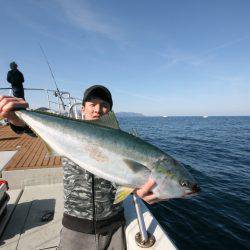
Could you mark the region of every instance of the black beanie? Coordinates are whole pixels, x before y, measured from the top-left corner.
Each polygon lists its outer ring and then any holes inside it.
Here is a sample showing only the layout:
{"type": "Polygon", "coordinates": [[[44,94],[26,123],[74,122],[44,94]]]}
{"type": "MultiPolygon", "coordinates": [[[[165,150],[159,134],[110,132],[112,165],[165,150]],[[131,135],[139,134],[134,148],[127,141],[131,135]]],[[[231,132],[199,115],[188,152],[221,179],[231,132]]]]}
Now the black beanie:
{"type": "Polygon", "coordinates": [[[84,94],[82,102],[83,106],[86,101],[90,101],[91,99],[98,98],[103,100],[110,104],[110,110],[112,109],[113,103],[112,96],[109,90],[105,87],[101,85],[94,85],[90,87],[84,92],[84,94]]]}

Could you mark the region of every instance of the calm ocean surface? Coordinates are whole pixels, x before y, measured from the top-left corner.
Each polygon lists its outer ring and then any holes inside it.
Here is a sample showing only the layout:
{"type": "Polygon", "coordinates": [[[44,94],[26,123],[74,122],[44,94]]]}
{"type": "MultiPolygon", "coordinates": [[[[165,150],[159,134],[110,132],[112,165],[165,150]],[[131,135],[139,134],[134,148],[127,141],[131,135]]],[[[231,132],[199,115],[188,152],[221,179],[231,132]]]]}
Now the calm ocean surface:
{"type": "Polygon", "coordinates": [[[137,118],[119,118],[121,129],[128,131],[136,130],[141,138],[157,146],[178,160],[184,163],[189,171],[194,175],[203,190],[198,195],[190,198],[165,201],[149,207],[162,226],[173,240],[178,248],[183,249],[250,249],[250,136],[250,117],[210,117],[206,118],[198,117],[169,117],[165,118],[161,117],[139,117],[137,118]]]}

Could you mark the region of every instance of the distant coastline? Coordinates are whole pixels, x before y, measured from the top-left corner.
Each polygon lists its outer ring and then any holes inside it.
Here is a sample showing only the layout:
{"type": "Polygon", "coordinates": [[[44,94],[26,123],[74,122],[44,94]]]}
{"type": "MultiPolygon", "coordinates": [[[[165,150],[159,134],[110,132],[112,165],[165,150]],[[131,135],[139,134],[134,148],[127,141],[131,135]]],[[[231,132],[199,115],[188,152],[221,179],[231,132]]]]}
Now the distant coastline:
{"type": "Polygon", "coordinates": [[[171,114],[172,115],[158,115],[160,114],[154,115],[146,115],[141,113],[129,112],[115,112],[116,116],[119,117],[154,117],[171,118],[181,118],[186,117],[186,118],[190,117],[190,118],[194,117],[199,118],[208,118],[225,117],[250,117],[250,115],[208,115],[201,115],[197,114],[193,115],[187,114],[188,115],[182,114],[178,115],[180,114],[175,115],[171,114]]]}
{"type": "Polygon", "coordinates": [[[144,115],[140,113],[128,112],[118,112],[116,113],[115,113],[117,117],[144,117],[144,115]]]}

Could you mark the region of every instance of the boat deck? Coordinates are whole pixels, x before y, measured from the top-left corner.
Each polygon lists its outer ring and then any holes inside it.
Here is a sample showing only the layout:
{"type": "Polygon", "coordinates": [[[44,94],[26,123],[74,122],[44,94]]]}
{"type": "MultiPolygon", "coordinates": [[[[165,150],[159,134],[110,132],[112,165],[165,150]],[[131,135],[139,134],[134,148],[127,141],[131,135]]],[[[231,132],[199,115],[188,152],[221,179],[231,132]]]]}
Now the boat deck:
{"type": "Polygon", "coordinates": [[[36,137],[32,137],[26,134],[17,134],[11,130],[10,126],[0,126],[0,151],[17,151],[11,159],[5,166],[4,171],[20,170],[29,169],[54,168],[61,167],[61,160],[59,156],[55,156],[51,157],[47,156],[47,150],[45,145],[41,139],[36,137]]]}
{"type": "Polygon", "coordinates": [[[53,184],[55,185],[31,186],[25,187],[24,190],[13,190],[8,192],[11,198],[12,198],[7,208],[13,208],[12,214],[9,214],[9,221],[0,238],[0,249],[19,250],[25,250],[52,249],[56,249],[58,245],[60,231],[62,227],[63,201],[63,193],[62,184],[53,184]],[[43,215],[51,211],[54,212],[53,220],[49,221],[43,221],[43,215]]]}
{"type": "MultiPolygon", "coordinates": [[[[22,190],[13,190],[8,192],[11,198],[8,206],[10,211],[6,220],[9,220],[5,229],[0,238],[0,249],[19,250],[28,250],[56,249],[59,243],[60,231],[62,227],[63,201],[63,188],[62,183],[50,185],[27,186],[22,190]],[[42,220],[43,215],[50,211],[54,211],[54,216],[52,220],[47,222],[43,221],[42,220]]],[[[156,240],[155,244],[147,250],[159,250],[163,249],[172,250],[176,250],[175,246],[149,211],[143,203],[142,201],[138,201],[141,207],[147,230],[147,231],[155,236],[156,240]]],[[[139,250],[144,249],[136,245],[135,236],[139,231],[135,209],[131,195],[123,202],[127,227],[126,229],[127,249],[130,250],[139,250]]]]}

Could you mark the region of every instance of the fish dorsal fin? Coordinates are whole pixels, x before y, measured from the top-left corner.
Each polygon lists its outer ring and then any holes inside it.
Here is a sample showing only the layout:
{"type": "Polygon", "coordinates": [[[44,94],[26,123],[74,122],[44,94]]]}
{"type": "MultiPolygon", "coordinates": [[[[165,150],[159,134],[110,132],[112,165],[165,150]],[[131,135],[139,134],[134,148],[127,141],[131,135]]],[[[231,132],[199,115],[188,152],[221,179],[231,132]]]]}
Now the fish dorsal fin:
{"type": "Polygon", "coordinates": [[[107,127],[115,129],[120,129],[119,124],[115,115],[113,111],[110,111],[110,112],[102,116],[97,120],[86,121],[94,124],[96,124],[107,127]]]}
{"type": "Polygon", "coordinates": [[[127,196],[133,192],[134,188],[128,187],[119,186],[116,193],[115,197],[114,204],[120,203],[121,201],[125,200],[127,196]]]}
{"type": "Polygon", "coordinates": [[[123,160],[129,168],[130,169],[135,173],[136,173],[142,170],[146,170],[144,169],[148,170],[149,169],[145,166],[135,161],[129,159],[125,159],[123,160]]]}

